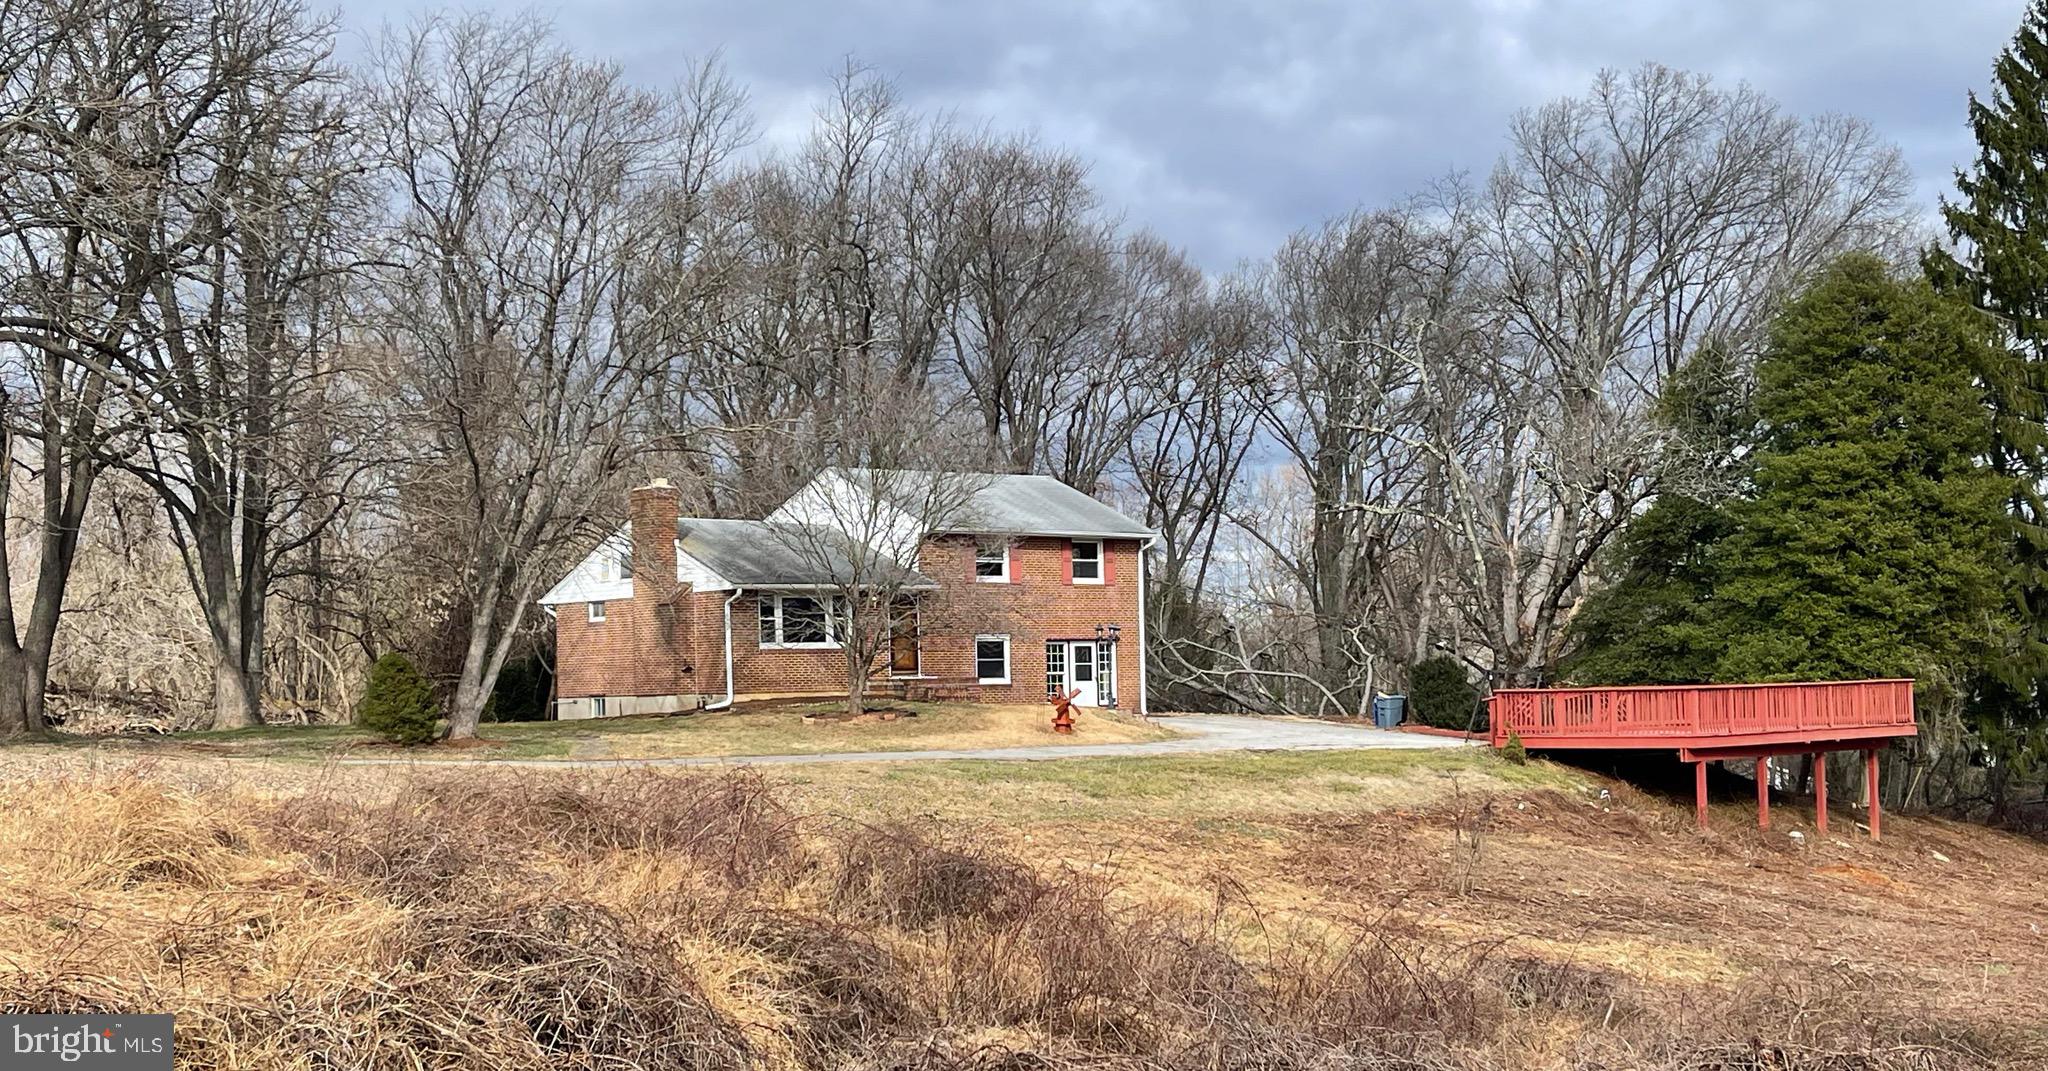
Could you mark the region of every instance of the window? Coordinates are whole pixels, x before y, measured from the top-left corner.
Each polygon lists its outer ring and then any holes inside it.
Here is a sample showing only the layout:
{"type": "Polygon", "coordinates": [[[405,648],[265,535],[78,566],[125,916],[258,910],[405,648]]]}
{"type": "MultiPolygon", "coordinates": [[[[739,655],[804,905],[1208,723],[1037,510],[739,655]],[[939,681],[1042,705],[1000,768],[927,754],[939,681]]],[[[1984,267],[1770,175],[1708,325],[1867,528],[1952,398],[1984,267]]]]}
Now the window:
{"type": "Polygon", "coordinates": [[[1047,642],[1045,647],[1047,694],[1063,696],[1067,690],[1066,671],[1066,644],[1062,642],[1047,642]]]}
{"type": "Polygon", "coordinates": [[[606,603],[602,601],[592,601],[587,604],[587,617],[589,622],[596,623],[606,621],[606,603]]]}
{"type": "Polygon", "coordinates": [[[844,598],[836,597],[829,599],[830,613],[827,600],[814,596],[762,594],[758,600],[759,644],[765,648],[839,648],[839,630],[847,619],[847,607],[844,598]]]}
{"type": "Polygon", "coordinates": [[[1072,577],[1075,583],[1099,584],[1103,582],[1102,573],[1102,544],[1098,541],[1073,541],[1071,545],[1072,577]]]}
{"type": "Polygon", "coordinates": [[[993,636],[977,636],[975,640],[975,659],[977,679],[980,684],[1008,684],[1010,679],[1009,666],[1009,637],[1005,635],[993,636]]]}
{"type": "Polygon", "coordinates": [[[829,642],[831,631],[828,627],[827,615],[823,604],[815,598],[796,596],[780,597],[781,630],[778,641],[787,644],[822,644],[829,642]]]}
{"type": "Polygon", "coordinates": [[[595,718],[601,718],[606,716],[606,697],[592,697],[590,701],[591,707],[591,715],[595,718]]]}
{"type": "Polygon", "coordinates": [[[975,579],[980,582],[1009,582],[1009,540],[1000,537],[985,537],[976,540],[975,579]]]}
{"type": "Polygon", "coordinates": [[[628,547],[616,551],[615,556],[616,578],[622,580],[633,580],[633,558],[632,549],[628,547]]]}

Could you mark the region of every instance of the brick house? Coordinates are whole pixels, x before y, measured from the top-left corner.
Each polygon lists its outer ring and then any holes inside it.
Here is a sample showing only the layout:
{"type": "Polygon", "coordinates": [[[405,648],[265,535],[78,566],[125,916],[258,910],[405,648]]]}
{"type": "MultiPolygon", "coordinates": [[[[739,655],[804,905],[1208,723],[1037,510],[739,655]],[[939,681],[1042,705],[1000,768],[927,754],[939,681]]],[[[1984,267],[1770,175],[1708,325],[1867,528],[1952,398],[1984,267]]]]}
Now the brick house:
{"type": "Polygon", "coordinates": [[[630,492],[629,520],[541,599],[556,625],[556,716],[565,719],[722,708],[745,698],[847,695],[848,659],[837,634],[860,562],[886,559],[901,606],[868,676],[870,692],[958,697],[987,702],[1042,703],[1049,691],[1078,691],[1078,704],[1145,711],[1144,552],[1155,534],[1118,511],[1047,476],[975,474],[960,493],[962,505],[931,531],[885,501],[862,470],[826,470],[763,520],[681,517],[677,490],[661,479],[630,492]],[[860,516],[870,539],[854,544],[843,517],[860,516]],[[636,539],[651,530],[674,538],[636,539]]]}

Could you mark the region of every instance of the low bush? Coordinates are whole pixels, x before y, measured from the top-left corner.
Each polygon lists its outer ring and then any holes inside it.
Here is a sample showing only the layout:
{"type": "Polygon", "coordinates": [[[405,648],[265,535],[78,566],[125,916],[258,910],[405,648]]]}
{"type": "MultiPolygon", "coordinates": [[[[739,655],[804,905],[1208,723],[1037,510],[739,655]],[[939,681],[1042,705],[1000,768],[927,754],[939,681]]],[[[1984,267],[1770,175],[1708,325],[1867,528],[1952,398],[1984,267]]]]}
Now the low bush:
{"type": "Polygon", "coordinates": [[[1416,720],[1427,726],[1464,731],[1483,727],[1483,721],[1476,714],[1480,698],[1479,692],[1470,681],[1462,664],[1450,656],[1436,656],[1418,663],[1410,670],[1409,708],[1416,720]]]}
{"type": "Polygon", "coordinates": [[[393,742],[410,746],[425,743],[436,737],[440,706],[430,684],[404,655],[391,651],[383,655],[374,664],[357,709],[357,724],[393,742]]]}

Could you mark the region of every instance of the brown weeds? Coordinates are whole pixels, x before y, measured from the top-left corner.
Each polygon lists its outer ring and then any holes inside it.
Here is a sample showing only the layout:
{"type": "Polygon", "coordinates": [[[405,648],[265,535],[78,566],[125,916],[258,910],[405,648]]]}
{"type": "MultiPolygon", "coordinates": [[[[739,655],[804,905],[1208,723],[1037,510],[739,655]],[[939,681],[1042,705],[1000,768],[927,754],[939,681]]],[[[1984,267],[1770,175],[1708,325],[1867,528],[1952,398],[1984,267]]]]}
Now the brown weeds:
{"type": "Polygon", "coordinates": [[[644,772],[581,782],[472,775],[417,782],[384,803],[319,791],[265,800],[224,787],[176,794],[134,777],[10,784],[0,799],[0,1010],[174,1011],[183,1067],[465,1069],[795,1068],[1452,1069],[1538,1067],[1868,1071],[1988,1066],[1996,1044],[1881,1015],[1867,993],[1772,990],[1712,995],[1676,1014],[1628,977],[1536,956],[1507,942],[1446,943],[1382,921],[1331,913],[1315,926],[1264,919],[1244,897],[1220,894],[1214,909],[1192,914],[1138,898],[1103,873],[1033,866],[962,830],[794,814],[753,774],[672,777],[644,772]]]}

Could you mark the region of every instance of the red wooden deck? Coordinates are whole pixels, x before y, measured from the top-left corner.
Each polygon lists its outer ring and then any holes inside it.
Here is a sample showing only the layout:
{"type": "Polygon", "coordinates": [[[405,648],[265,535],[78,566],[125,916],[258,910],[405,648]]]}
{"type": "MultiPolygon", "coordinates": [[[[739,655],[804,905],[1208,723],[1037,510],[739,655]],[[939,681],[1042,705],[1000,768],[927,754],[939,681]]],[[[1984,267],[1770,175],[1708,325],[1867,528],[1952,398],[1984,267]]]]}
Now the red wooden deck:
{"type": "MultiPolygon", "coordinates": [[[[1804,753],[1820,756],[1839,750],[1865,750],[1871,830],[1878,831],[1876,750],[1893,739],[1916,735],[1912,679],[1886,679],[1845,682],[1533,689],[1507,689],[1494,692],[1489,700],[1492,743],[1500,748],[1512,733],[1529,749],[1677,749],[1681,760],[1695,763],[1699,823],[1706,821],[1706,762],[1753,758],[1759,765],[1759,825],[1768,826],[1768,768],[1771,756],[1804,753]]],[[[1826,833],[1825,765],[1821,763],[1816,799],[1818,831],[1826,833]]]]}

